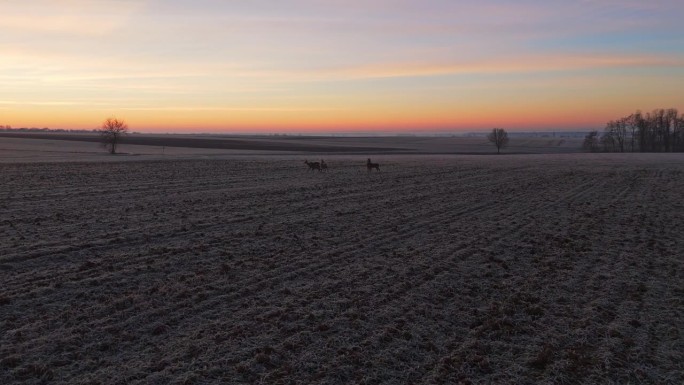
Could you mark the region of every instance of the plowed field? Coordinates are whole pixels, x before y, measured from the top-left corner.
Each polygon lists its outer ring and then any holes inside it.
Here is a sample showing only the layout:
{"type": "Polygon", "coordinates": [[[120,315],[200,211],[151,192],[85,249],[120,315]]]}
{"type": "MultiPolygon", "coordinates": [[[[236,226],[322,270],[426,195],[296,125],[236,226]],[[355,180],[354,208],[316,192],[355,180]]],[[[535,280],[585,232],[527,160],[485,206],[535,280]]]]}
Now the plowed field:
{"type": "Polygon", "coordinates": [[[560,383],[683,383],[684,371],[684,155],[596,155],[570,155],[423,157],[374,157],[382,171],[367,173],[364,158],[342,157],[328,160],[329,172],[309,172],[302,159],[269,157],[208,160],[0,165],[0,383],[112,384],[223,383],[305,384],[560,383]]]}

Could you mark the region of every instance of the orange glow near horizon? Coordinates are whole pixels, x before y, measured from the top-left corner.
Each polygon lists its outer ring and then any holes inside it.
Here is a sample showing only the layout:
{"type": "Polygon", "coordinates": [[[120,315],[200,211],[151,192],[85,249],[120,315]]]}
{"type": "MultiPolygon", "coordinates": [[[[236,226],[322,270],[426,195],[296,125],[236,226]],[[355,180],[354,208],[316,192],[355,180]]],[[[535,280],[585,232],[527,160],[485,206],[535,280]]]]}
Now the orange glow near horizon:
{"type": "Polygon", "coordinates": [[[640,110],[684,107],[684,46],[677,16],[684,12],[684,3],[666,0],[656,5],[630,0],[617,4],[607,0],[578,4],[551,4],[538,0],[513,3],[497,0],[485,6],[475,2],[450,2],[442,0],[395,4],[370,4],[356,0],[315,4],[302,0],[288,0],[266,8],[257,3],[200,1],[191,2],[76,0],[61,5],[47,0],[0,3],[0,27],[9,32],[0,36],[0,126],[76,129],[94,129],[109,115],[126,120],[133,131],[148,132],[304,133],[473,131],[501,127],[511,130],[581,130],[602,128],[607,121],[640,110]]]}
{"type": "Polygon", "coordinates": [[[377,131],[382,132],[464,132],[486,130],[496,127],[502,127],[514,131],[537,130],[584,130],[601,127],[609,120],[624,116],[637,110],[609,109],[588,113],[583,109],[572,110],[567,108],[544,110],[537,108],[532,111],[493,107],[470,112],[453,110],[453,113],[438,114],[402,112],[357,111],[353,113],[338,111],[317,114],[277,111],[262,115],[254,114],[208,113],[204,111],[196,113],[192,111],[177,112],[169,111],[158,114],[136,112],[109,114],[105,111],[78,112],[77,116],[72,116],[66,111],[49,111],[45,113],[47,119],[35,117],[35,113],[17,114],[15,119],[28,124],[13,127],[84,129],[97,129],[106,116],[113,116],[125,120],[132,131],[155,133],[229,132],[243,133],[247,132],[264,133],[345,133],[377,131]]]}
{"type": "MultiPolygon", "coordinates": [[[[335,107],[277,107],[225,108],[219,107],[105,108],[93,107],[86,104],[73,106],[51,105],[14,106],[11,112],[2,114],[9,124],[13,121],[23,122],[22,126],[12,123],[13,127],[41,127],[76,129],[95,129],[107,116],[115,116],[127,121],[133,132],[216,132],[295,133],[392,132],[431,132],[488,130],[492,127],[504,127],[512,131],[558,129],[565,130],[599,128],[609,120],[632,113],[638,109],[646,111],[662,107],[678,107],[671,104],[667,93],[659,95],[660,100],[644,107],[637,98],[628,94],[611,96],[601,92],[589,93],[581,100],[574,100],[566,94],[545,94],[543,98],[522,93],[520,98],[500,89],[494,93],[484,92],[481,96],[471,91],[470,99],[462,100],[444,98],[435,102],[421,95],[373,102],[372,96],[349,101],[336,101],[335,107]]],[[[315,102],[302,101],[298,104],[314,106],[315,102]]]]}

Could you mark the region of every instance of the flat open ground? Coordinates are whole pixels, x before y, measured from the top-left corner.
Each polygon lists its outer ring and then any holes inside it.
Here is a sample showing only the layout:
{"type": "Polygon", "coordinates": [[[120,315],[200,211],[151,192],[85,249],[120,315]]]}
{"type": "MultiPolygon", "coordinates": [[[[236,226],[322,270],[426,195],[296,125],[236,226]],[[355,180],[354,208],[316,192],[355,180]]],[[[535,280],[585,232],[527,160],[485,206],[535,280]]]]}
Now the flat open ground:
{"type": "MultiPolygon", "coordinates": [[[[183,159],[195,159],[199,157],[215,159],[233,158],[237,155],[271,155],[304,154],[311,158],[321,155],[340,154],[374,155],[379,154],[493,154],[497,149],[483,137],[356,137],[278,136],[168,135],[135,134],[126,136],[119,148],[120,156],[110,157],[99,144],[99,136],[94,134],[83,134],[48,132],[40,133],[0,132],[0,163],[17,162],[100,161],[183,159]]],[[[581,151],[582,138],[529,137],[512,139],[510,144],[503,152],[509,154],[546,154],[577,153],[581,151]]]]}
{"type": "Polygon", "coordinates": [[[326,173],[308,172],[301,156],[237,157],[230,159],[60,163],[0,163],[0,383],[112,384],[223,383],[305,384],[560,383],[626,383],[679,384],[684,382],[684,155],[680,154],[444,156],[372,156],[382,166],[379,173],[366,173],[363,155],[327,156],[331,169],[326,173]]]}

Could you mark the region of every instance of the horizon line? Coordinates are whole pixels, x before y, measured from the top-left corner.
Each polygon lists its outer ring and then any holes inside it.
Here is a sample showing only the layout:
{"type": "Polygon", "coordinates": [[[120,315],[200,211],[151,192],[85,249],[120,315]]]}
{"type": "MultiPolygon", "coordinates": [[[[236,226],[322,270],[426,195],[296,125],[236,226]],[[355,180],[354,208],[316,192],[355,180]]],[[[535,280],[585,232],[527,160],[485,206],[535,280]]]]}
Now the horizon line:
{"type": "MultiPolygon", "coordinates": [[[[225,135],[248,136],[321,136],[325,137],[342,136],[374,136],[378,137],[389,136],[461,136],[487,134],[493,127],[486,129],[458,130],[459,131],[443,130],[417,131],[391,130],[314,131],[281,131],[267,132],[259,130],[253,131],[245,131],[241,130],[231,131],[188,131],[184,130],[168,131],[130,130],[128,134],[157,135],[225,135]]],[[[540,129],[504,129],[510,134],[539,134],[572,133],[585,133],[603,129],[595,128],[578,128],[574,129],[560,128],[556,129],[552,128],[540,129]]],[[[0,132],[20,131],[29,132],[61,132],[84,133],[97,132],[100,128],[53,128],[45,127],[41,128],[37,127],[15,127],[8,129],[0,129],[0,132]]]]}

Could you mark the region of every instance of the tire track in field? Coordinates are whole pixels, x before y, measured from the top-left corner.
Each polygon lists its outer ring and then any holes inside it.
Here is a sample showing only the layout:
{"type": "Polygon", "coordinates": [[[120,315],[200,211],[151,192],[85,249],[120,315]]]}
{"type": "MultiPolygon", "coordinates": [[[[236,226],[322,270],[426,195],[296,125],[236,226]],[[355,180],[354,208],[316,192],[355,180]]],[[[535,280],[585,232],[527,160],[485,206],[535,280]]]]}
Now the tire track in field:
{"type": "MultiPolygon", "coordinates": [[[[408,235],[415,233],[419,229],[423,228],[423,223],[418,223],[410,229],[406,229],[410,231],[404,231],[395,236],[390,237],[384,236],[376,237],[383,241],[376,241],[375,244],[377,244],[378,248],[381,248],[384,244],[393,243],[399,238],[404,238],[408,235]]],[[[333,250],[334,253],[341,253],[347,251],[343,249],[333,250]]],[[[377,236],[375,234],[374,236],[364,239],[365,242],[377,236]]],[[[446,213],[442,215],[448,219],[450,214],[446,213]]],[[[434,213],[443,212],[443,210],[439,210],[434,213]]],[[[428,217],[435,219],[435,217],[431,215],[428,217]]]]}
{"type": "MultiPolygon", "coordinates": [[[[55,255],[53,254],[67,253],[71,251],[78,251],[82,252],[95,249],[106,247],[108,240],[99,244],[94,244],[88,243],[80,245],[71,246],[61,249],[56,250],[52,249],[37,254],[26,256],[28,258],[55,255]]],[[[124,237],[123,241],[127,244],[141,244],[149,241],[146,239],[138,238],[138,239],[126,237],[134,231],[127,233],[126,232],[112,234],[113,239],[124,237]]],[[[173,232],[169,233],[167,229],[160,227],[158,232],[157,243],[163,242],[166,238],[172,238],[179,234],[173,232]],[[166,237],[160,235],[168,232],[168,236],[166,237]]],[[[394,236],[384,240],[382,244],[377,244],[380,246],[397,241],[399,239],[404,238],[410,234],[405,231],[399,233],[394,236]]],[[[206,231],[219,226],[224,226],[225,222],[214,226],[206,226],[198,225],[197,230],[206,231]]],[[[417,223],[414,227],[412,234],[422,229],[424,223],[417,223]]],[[[242,220],[238,220],[230,223],[231,224],[242,222],[247,222],[242,220]]],[[[379,195],[385,195],[384,190],[379,190],[379,195]]],[[[338,250],[334,252],[341,253],[347,251],[345,250],[338,250]]],[[[428,216],[433,219],[427,222],[434,222],[435,217],[428,216]]],[[[472,210],[468,212],[471,213],[482,210],[472,210]]],[[[6,261],[13,261],[9,257],[6,261]]],[[[362,243],[368,243],[367,239],[362,243]]],[[[481,209],[485,209],[484,205],[481,209]]],[[[448,213],[443,214],[448,216],[448,213]]]]}
{"type": "MultiPolygon", "coordinates": [[[[71,246],[61,250],[48,250],[46,253],[51,254],[63,252],[67,252],[77,250],[83,252],[88,248],[83,245],[78,245],[76,246],[71,246]]],[[[126,236],[128,234],[122,233],[115,233],[114,237],[126,236]]],[[[107,246],[98,244],[96,245],[92,245],[92,248],[106,247],[107,246]]],[[[129,245],[134,239],[124,239],[129,245]]],[[[171,233],[173,234],[169,234],[169,237],[173,237],[175,234],[171,233]]],[[[161,232],[165,232],[163,227],[161,232]]],[[[219,225],[223,226],[224,224],[219,225]]]]}
{"type": "MultiPolygon", "coordinates": [[[[110,234],[111,238],[115,239],[122,236],[127,237],[128,235],[129,234],[125,231],[121,231],[123,232],[110,234]]],[[[38,247],[46,247],[55,246],[60,244],[64,241],[60,239],[50,244],[44,244],[38,247]]],[[[118,223],[121,221],[119,220],[112,220],[111,219],[110,224],[114,223],[118,223]]],[[[110,196],[113,195],[121,193],[119,192],[115,191],[109,194],[110,196]]],[[[44,209],[41,207],[36,207],[38,208],[34,208],[37,210],[44,209]]],[[[75,230],[77,229],[69,228],[69,230],[75,230]]],[[[83,197],[81,197],[81,202],[83,199],[83,197]]],[[[103,224],[106,226],[109,224],[103,224]]],[[[76,224],[73,225],[76,226],[76,224]]]]}
{"type": "MultiPolygon", "coordinates": [[[[285,171],[252,190],[247,179],[225,197],[234,201],[222,207],[223,188],[210,178],[194,190],[191,182],[163,191],[175,195],[153,207],[190,201],[160,216],[161,223],[150,224],[140,216],[133,225],[149,234],[153,228],[160,237],[147,240],[131,232],[125,234],[136,242],[98,246],[84,251],[66,251],[71,266],[51,273],[66,276],[70,284],[45,295],[56,299],[59,292],[76,294],[79,286],[89,287],[95,281],[106,284],[117,303],[133,297],[112,319],[108,311],[115,303],[97,304],[97,285],[67,303],[82,306],[89,312],[74,311],[72,317],[86,317],[83,325],[94,330],[81,339],[96,339],[96,330],[107,327],[120,327],[142,337],[141,342],[126,342],[120,353],[98,352],[97,344],[88,345],[88,353],[103,358],[95,374],[114,367],[143,383],[147,379],[134,369],[156,364],[146,345],[154,340],[166,354],[166,359],[179,363],[174,372],[194,370],[185,351],[196,345],[208,349],[191,359],[234,378],[276,380],[282,363],[290,366],[289,378],[314,383],[317,370],[334,369],[318,379],[333,381],[336,372],[351,382],[363,380],[345,369],[367,361],[368,380],[384,364],[384,380],[398,379],[406,364],[419,369],[409,378],[416,383],[439,379],[437,370],[455,345],[463,353],[477,348],[466,343],[477,332],[470,329],[467,319],[486,317],[486,312],[465,313],[465,309],[482,307],[481,300],[505,300],[513,284],[531,280],[530,286],[553,283],[554,272],[545,265],[528,271],[516,265],[512,275],[501,284],[502,270],[486,277],[485,257],[500,250],[505,262],[516,251],[506,251],[506,240],[533,235],[560,203],[553,220],[548,219],[549,231],[566,225],[569,233],[592,229],[592,223],[576,220],[595,206],[585,206],[593,194],[611,197],[595,205],[623,210],[628,204],[615,204],[625,199],[639,202],[638,191],[649,182],[620,190],[617,186],[630,175],[613,176],[593,186],[579,175],[554,183],[560,172],[542,172],[540,189],[550,194],[526,198],[532,189],[525,187],[507,188],[519,178],[529,181],[533,171],[512,172],[489,165],[487,177],[479,178],[474,167],[467,183],[460,178],[462,169],[421,173],[417,166],[358,183],[362,173],[336,175],[332,177],[289,180],[277,186],[278,178],[298,177],[295,169],[285,171]],[[484,250],[473,239],[490,226],[501,225],[502,240],[484,250]],[[190,211],[188,222],[203,220],[183,232],[172,220],[174,215],[190,211]],[[116,266],[112,273],[99,266],[77,269],[92,251],[97,261],[116,266]],[[168,330],[157,337],[149,334],[154,321],[167,323],[168,330]],[[169,296],[169,300],[155,299],[154,289],[169,296]],[[248,217],[238,218],[236,212],[258,211],[248,217]],[[273,361],[263,363],[263,354],[272,354],[273,361]],[[245,367],[246,378],[237,374],[239,367],[245,367]],[[313,349],[323,353],[313,357],[306,355],[313,349]],[[221,273],[222,262],[228,265],[228,273],[221,273]],[[472,191],[485,186],[495,191],[472,191]],[[396,177],[408,183],[390,183],[396,177]],[[240,220],[228,226],[226,218],[240,220]],[[233,213],[216,213],[224,207],[233,213]],[[492,285],[473,292],[478,285],[492,285]],[[479,270],[476,276],[463,275],[479,270]]],[[[45,337],[62,343],[59,331],[76,336],[80,328],[58,316],[57,309],[47,308],[43,313],[54,325],[43,330],[38,317],[22,326],[26,356],[53,357],[38,340],[45,337]]],[[[41,269],[39,261],[15,260],[18,267],[36,266],[32,276],[28,271],[7,284],[13,288],[32,278],[48,282],[53,261],[41,269]]],[[[25,314],[12,312],[20,320],[37,312],[31,307],[41,299],[40,295],[23,297],[25,314]]],[[[675,195],[653,192],[643,196],[668,201],[675,195]]],[[[522,379],[536,378],[522,365],[515,374],[522,379]]],[[[600,285],[600,277],[583,273],[589,285],[600,285]]],[[[517,339],[504,338],[499,344],[505,352],[517,339]]],[[[502,353],[491,354],[493,373],[501,370],[496,364],[502,353]]],[[[627,258],[618,269],[624,275],[633,267],[627,258]]],[[[205,372],[198,368],[199,377],[208,381],[205,372]]],[[[127,192],[122,195],[139,198],[139,193],[127,192]]],[[[592,316],[592,307],[581,310],[592,316]]],[[[492,343],[485,334],[483,345],[492,343]]],[[[89,236],[104,234],[96,229],[89,236]]],[[[579,259],[571,261],[578,270],[579,259]]],[[[672,222],[671,215],[660,218],[672,222]]]]}
{"type": "MultiPolygon", "coordinates": [[[[496,246],[512,238],[516,239],[515,234],[519,234],[524,229],[530,226],[529,222],[504,229],[504,234],[496,233],[502,240],[497,242],[494,246],[496,251],[496,246]]],[[[565,202],[587,194],[591,189],[586,188],[588,184],[584,184],[570,190],[562,197],[557,200],[565,202]]],[[[452,273],[445,268],[440,275],[440,273],[436,274],[432,282],[439,286],[447,286],[444,281],[448,282],[448,278],[452,273]],[[437,283],[441,281],[441,285],[437,283]]],[[[447,340],[446,345],[458,345],[460,340],[461,341],[468,339],[461,336],[455,340],[447,340]]],[[[427,371],[429,372],[438,365],[437,359],[427,366],[427,371]]],[[[400,298],[389,307],[393,308],[404,301],[400,298]]],[[[519,217],[519,211],[506,216],[510,217],[519,217]]],[[[551,207],[556,203],[548,203],[546,207],[551,207]]],[[[469,331],[467,335],[471,335],[474,331],[469,331]]]]}
{"type": "MultiPolygon", "coordinates": [[[[603,190],[610,191],[610,189],[603,189],[606,187],[610,187],[616,183],[613,179],[597,186],[587,189],[583,189],[577,188],[575,192],[568,193],[565,197],[569,197],[571,201],[587,196],[591,196],[598,190],[603,190]]],[[[548,271],[539,276],[539,272],[535,272],[535,270],[528,267],[521,270],[527,272],[527,278],[522,279],[522,281],[539,281],[544,282],[549,280],[547,277],[553,276],[553,273],[548,271]]],[[[612,200],[604,203],[605,205],[610,206],[612,202],[617,201],[625,196],[633,189],[628,188],[626,189],[622,189],[618,195],[611,196],[612,200]]],[[[585,287],[587,283],[576,283],[574,284],[569,284],[570,287],[585,287]]],[[[588,268],[591,266],[590,270],[594,273],[596,273],[596,267],[591,264],[585,264],[584,266],[588,268]]],[[[580,221],[579,226],[583,227],[592,225],[580,221]]],[[[477,331],[476,329],[467,339],[474,338],[477,331]]],[[[546,286],[556,284],[552,281],[544,284],[546,286]]],[[[552,337],[547,337],[546,340],[552,340],[552,337]]],[[[577,233],[584,233],[579,229],[577,233]]],[[[436,368],[437,362],[432,366],[436,368]]],[[[454,345],[454,341],[448,343],[454,345]]],[[[585,272],[582,276],[587,276],[585,272]]],[[[592,286],[596,284],[588,284],[592,286]]],[[[563,199],[564,203],[567,200],[563,199]]],[[[599,194],[601,197],[603,194],[599,194]]],[[[554,321],[558,323],[560,321],[554,321]]]]}
{"type": "MultiPolygon", "coordinates": [[[[248,285],[248,289],[245,290],[250,291],[257,291],[261,288],[258,287],[254,288],[255,287],[249,287],[248,285]]],[[[315,266],[308,265],[304,265],[303,268],[309,271],[311,271],[312,267],[314,267],[315,266]]],[[[292,274],[296,274],[295,275],[299,273],[299,271],[296,271],[292,274]]],[[[264,284],[268,284],[268,282],[267,281],[261,281],[263,282],[267,282],[264,284]]],[[[244,286],[245,282],[241,282],[243,285],[244,286]]],[[[315,270],[314,273],[316,273],[315,270]]],[[[278,275],[277,273],[276,276],[278,275]]],[[[391,243],[391,240],[390,241],[391,243]]]]}
{"type": "MultiPolygon", "coordinates": [[[[379,305],[384,305],[389,306],[390,304],[390,300],[389,302],[387,298],[383,298],[379,299],[379,305]]],[[[425,284],[429,283],[429,281],[425,281],[417,286],[411,287],[415,291],[419,289],[419,286],[423,286],[425,284]]],[[[389,291],[393,291],[394,292],[391,294],[397,294],[401,295],[405,294],[402,291],[394,290],[390,287],[389,291]]],[[[338,288],[337,286],[333,287],[333,291],[338,288]]],[[[403,297],[398,297],[397,301],[401,300],[402,298],[403,297]]],[[[407,287],[404,291],[409,291],[407,287]]],[[[324,296],[323,301],[327,300],[324,296]]],[[[351,283],[352,287],[355,283],[351,283]]],[[[345,281],[344,285],[348,284],[345,281]]]]}

